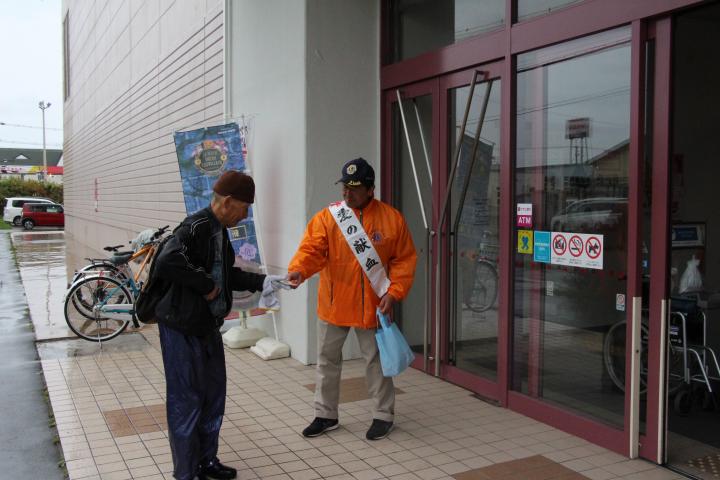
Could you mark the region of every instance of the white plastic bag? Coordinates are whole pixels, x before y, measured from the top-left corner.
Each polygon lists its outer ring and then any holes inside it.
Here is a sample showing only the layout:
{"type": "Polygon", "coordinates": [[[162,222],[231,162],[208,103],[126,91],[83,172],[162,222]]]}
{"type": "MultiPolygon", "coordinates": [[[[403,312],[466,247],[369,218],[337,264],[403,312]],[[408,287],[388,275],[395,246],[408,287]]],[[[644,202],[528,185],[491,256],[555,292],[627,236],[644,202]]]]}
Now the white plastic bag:
{"type": "Polygon", "coordinates": [[[694,256],[687,262],[687,266],[680,279],[679,292],[680,294],[702,290],[703,286],[702,276],[698,268],[701,261],[694,256]]]}

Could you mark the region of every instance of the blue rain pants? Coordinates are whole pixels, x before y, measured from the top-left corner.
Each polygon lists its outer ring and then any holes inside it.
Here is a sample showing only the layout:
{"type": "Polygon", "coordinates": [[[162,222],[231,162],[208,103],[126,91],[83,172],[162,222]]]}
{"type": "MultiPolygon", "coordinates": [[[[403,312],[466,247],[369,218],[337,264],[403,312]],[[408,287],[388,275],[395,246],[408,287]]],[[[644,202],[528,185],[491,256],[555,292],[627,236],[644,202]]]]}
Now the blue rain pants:
{"type": "Polygon", "coordinates": [[[174,468],[174,477],[179,480],[190,480],[196,475],[199,465],[208,463],[216,459],[218,448],[218,440],[225,408],[226,388],[226,374],[224,350],[220,332],[217,330],[205,337],[198,337],[185,335],[174,329],[159,324],[160,339],[166,380],[166,401],[170,443],[174,468]]]}

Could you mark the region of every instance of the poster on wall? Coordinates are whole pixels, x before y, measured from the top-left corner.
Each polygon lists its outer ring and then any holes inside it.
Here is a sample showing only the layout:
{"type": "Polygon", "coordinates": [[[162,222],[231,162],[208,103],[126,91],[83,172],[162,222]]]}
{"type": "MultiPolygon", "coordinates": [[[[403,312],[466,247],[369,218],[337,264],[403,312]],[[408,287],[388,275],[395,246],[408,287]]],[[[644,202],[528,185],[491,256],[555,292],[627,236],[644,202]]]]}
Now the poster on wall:
{"type": "MultiPolygon", "coordinates": [[[[217,178],[227,170],[246,171],[244,150],[245,146],[238,123],[230,123],[223,125],[206,127],[194,130],[174,132],[174,140],[182,184],[184,200],[187,214],[192,214],[208,206],[212,197],[212,189],[217,178]]],[[[252,207],[246,219],[227,230],[236,256],[235,265],[247,271],[261,272],[261,259],[252,207]]],[[[235,297],[234,308],[247,309],[254,307],[257,302],[257,296],[245,291],[235,297]]]]}

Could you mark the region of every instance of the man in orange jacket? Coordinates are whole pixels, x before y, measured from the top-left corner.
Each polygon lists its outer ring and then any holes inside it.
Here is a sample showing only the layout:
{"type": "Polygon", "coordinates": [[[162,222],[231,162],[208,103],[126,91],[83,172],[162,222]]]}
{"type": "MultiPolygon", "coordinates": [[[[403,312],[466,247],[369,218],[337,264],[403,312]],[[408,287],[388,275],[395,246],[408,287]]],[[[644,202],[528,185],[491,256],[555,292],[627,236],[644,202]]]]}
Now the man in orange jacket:
{"type": "Polygon", "coordinates": [[[373,421],[366,435],[370,441],[385,438],[393,428],[395,399],[392,378],[383,377],[375,335],[378,324],[376,309],[387,315],[394,303],[406,297],[413,283],[417,256],[411,236],[402,214],[392,207],[374,198],[374,170],[364,159],[358,158],[347,163],[342,167],[343,203],[335,203],[316,214],[308,224],[300,245],[288,268],[288,279],[295,287],[319,271],[320,283],[318,297],[318,359],[316,372],[315,419],[302,433],[307,437],[314,437],[338,427],[338,407],[343,345],[351,327],[354,328],[366,366],[366,379],[369,393],[374,400],[373,421]]]}

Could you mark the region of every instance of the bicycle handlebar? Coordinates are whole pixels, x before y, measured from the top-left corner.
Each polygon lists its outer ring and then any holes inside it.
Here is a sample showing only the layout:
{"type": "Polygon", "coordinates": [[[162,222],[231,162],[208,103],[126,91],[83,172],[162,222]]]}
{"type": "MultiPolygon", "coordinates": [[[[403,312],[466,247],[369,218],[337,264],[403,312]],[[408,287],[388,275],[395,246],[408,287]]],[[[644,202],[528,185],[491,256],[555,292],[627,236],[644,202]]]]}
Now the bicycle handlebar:
{"type": "Polygon", "coordinates": [[[170,225],[166,225],[166,226],[159,228],[158,229],[152,237],[156,239],[159,238],[168,230],[169,226],[170,225]]]}

